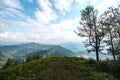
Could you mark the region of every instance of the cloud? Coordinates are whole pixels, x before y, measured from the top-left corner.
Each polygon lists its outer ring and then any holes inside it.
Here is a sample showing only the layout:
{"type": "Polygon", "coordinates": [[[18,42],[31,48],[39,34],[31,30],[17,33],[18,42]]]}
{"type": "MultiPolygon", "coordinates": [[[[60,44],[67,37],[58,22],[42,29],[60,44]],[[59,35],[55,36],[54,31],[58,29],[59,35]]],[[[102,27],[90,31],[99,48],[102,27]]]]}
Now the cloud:
{"type": "Polygon", "coordinates": [[[75,2],[79,3],[77,4],[82,6],[85,5],[87,2],[87,0],[75,0],[75,2]]]}
{"type": "Polygon", "coordinates": [[[51,11],[50,12],[48,11],[43,12],[39,10],[36,10],[35,12],[35,16],[38,22],[40,22],[42,24],[48,24],[52,21],[58,18],[58,16],[54,13],[51,11]]]}
{"type": "Polygon", "coordinates": [[[98,0],[90,0],[90,2],[93,6],[94,5],[98,2],[100,1],[98,0]]]}
{"type": "Polygon", "coordinates": [[[73,31],[76,27],[78,24],[78,22],[79,18],[75,18],[70,20],[64,20],[59,23],[49,24],[49,26],[47,25],[41,25],[40,27],[39,23],[36,22],[29,18],[27,21],[29,23],[17,22],[17,20],[15,25],[21,24],[19,25],[24,26],[23,29],[26,26],[32,27],[30,26],[36,26],[32,28],[31,32],[8,32],[0,33],[0,39],[3,41],[8,41],[6,40],[17,42],[17,41],[20,42],[37,42],[49,44],[58,44],[62,42],[73,41],[80,40],[80,39],[73,31]]]}
{"type": "Polygon", "coordinates": [[[4,33],[0,33],[0,37],[1,41],[8,41],[6,40],[11,41],[19,41],[17,42],[21,41],[19,42],[23,41],[22,42],[26,41],[26,38],[24,33],[20,33],[8,32],[2,32],[4,33]]]}
{"type": "Polygon", "coordinates": [[[51,27],[49,28],[54,28],[54,31],[58,31],[59,30],[67,32],[72,31],[79,25],[79,17],[77,17],[72,19],[66,20],[64,20],[58,23],[53,24],[49,25],[51,27]]]}
{"type": "Polygon", "coordinates": [[[79,18],[75,17],[77,18],[75,18],[68,20],[64,20],[58,23],[51,24],[47,25],[43,25],[42,27],[37,27],[37,29],[33,32],[41,32],[38,34],[43,34],[47,37],[46,38],[44,41],[52,43],[54,42],[55,43],[59,43],[63,42],[72,41],[80,40],[78,36],[76,36],[78,35],[74,33],[74,31],[79,24],[79,18]],[[47,26],[49,27],[46,27],[47,26]]]}
{"type": "Polygon", "coordinates": [[[10,20],[14,20],[26,18],[26,15],[19,10],[23,10],[23,8],[19,0],[0,0],[0,9],[1,7],[0,11],[1,19],[8,21],[8,23],[12,23],[11,22],[10,20]],[[2,4],[1,5],[1,3],[2,3],[2,4]]]}
{"type": "Polygon", "coordinates": [[[0,4],[1,3],[5,6],[18,9],[22,9],[23,7],[21,5],[19,0],[0,0],[0,4]]]}
{"type": "Polygon", "coordinates": [[[31,24],[31,23],[23,21],[14,21],[13,24],[23,27],[32,27],[35,26],[31,24]]]}
{"type": "Polygon", "coordinates": [[[72,38],[70,37],[74,34],[70,33],[69,34],[70,36],[65,37],[64,35],[68,35],[68,34],[69,33],[65,33],[63,36],[63,34],[56,35],[50,34],[40,34],[30,33],[26,33],[12,32],[2,32],[4,33],[0,33],[0,40],[2,41],[6,41],[21,42],[36,42],[50,44],[58,44],[62,42],[64,42],[68,40],[70,41],[71,40],[71,41],[76,39],[74,38],[70,39],[72,38]]]}
{"type": "Polygon", "coordinates": [[[50,0],[38,0],[39,8],[42,8],[42,10],[37,9],[35,12],[35,16],[38,22],[45,23],[43,24],[48,24],[52,21],[57,19],[58,17],[58,16],[53,10],[51,7],[52,7],[52,4],[48,1],[50,0]]]}
{"type": "Polygon", "coordinates": [[[59,10],[62,15],[65,15],[65,11],[70,11],[70,10],[72,6],[73,0],[54,0],[54,2],[55,8],[59,10]]]}
{"type": "Polygon", "coordinates": [[[102,2],[96,5],[95,4],[95,8],[99,10],[101,12],[102,12],[108,9],[108,7],[115,6],[119,6],[117,4],[117,0],[101,0],[102,2]]]}
{"type": "MultiPolygon", "coordinates": [[[[11,41],[28,42],[32,42],[49,43],[54,44],[63,42],[81,40],[84,38],[80,38],[73,32],[79,24],[79,17],[72,18],[73,15],[71,15],[70,14],[69,19],[66,19],[65,13],[70,11],[76,1],[78,6],[79,4],[82,8],[82,5],[86,5],[88,1],[89,0],[53,0],[53,2],[50,0],[36,0],[38,5],[34,6],[37,8],[35,10],[31,10],[33,11],[33,15],[21,12],[22,9],[23,11],[23,7],[20,5],[25,3],[20,3],[20,1],[18,0],[0,0],[0,4],[2,3],[3,3],[2,6],[0,5],[0,8],[2,8],[0,11],[1,18],[0,19],[0,27],[8,26],[6,30],[4,27],[5,32],[0,32],[0,40],[7,41],[11,41]],[[26,29],[27,31],[25,32],[21,30],[18,30],[18,32],[14,31],[9,32],[9,28],[10,30],[13,25],[15,28],[15,30],[20,29],[26,29]],[[10,23],[10,26],[7,25],[10,23]],[[12,22],[11,24],[11,20],[12,18],[12,22]],[[61,18],[62,15],[62,20],[61,18]],[[57,11],[55,11],[56,9],[57,11]],[[59,12],[57,12],[58,10],[59,12]],[[58,13],[60,12],[60,14],[58,13]],[[54,22],[55,20],[55,24],[54,22]]],[[[106,7],[112,6],[110,5],[116,6],[116,0],[110,0],[112,1],[105,0],[99,1],[103,3],[98,3],[98,0],[90,0],[91,5],[92,4],[96,4],[95,7],[97,9],[101,11],[103,11],[108,8],[106,7]]],[[[27,1],[31,2],[34,0],[29,0],[27,1]]],[[[25,11],[28,8],[24,8],[25,11]]]]}
{"type": "Polygon", "coordinates": [[[12,8],[6,8],[0,12],[1,15],[5,17],[11,17],[18,18],[16,17],[22,18],[26,17],[25,16],[23,13],[16,9],[12,8]]]}

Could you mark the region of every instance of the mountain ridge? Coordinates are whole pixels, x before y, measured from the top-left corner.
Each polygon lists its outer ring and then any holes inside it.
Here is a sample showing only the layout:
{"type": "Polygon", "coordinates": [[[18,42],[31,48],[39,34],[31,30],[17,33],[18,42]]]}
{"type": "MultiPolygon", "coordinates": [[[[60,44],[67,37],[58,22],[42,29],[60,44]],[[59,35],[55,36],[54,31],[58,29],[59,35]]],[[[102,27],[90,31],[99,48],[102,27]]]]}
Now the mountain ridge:
{"type": "Polygon", "coordinates": [[[7,55],[13,56],[12,57],[12,58],[20,60],[18,59],[24,59],[28,57],[30,55],[35,55],[39,54],[39,56],[47,57],[48,56],[71,56],[75,54],[71,51],[65,48],[58,45],[53,45],[45,44],[35,43],[31,42],[33,43],[28,43],[13,45],[8,45],[0,46],[0,50],[7,55]]]}

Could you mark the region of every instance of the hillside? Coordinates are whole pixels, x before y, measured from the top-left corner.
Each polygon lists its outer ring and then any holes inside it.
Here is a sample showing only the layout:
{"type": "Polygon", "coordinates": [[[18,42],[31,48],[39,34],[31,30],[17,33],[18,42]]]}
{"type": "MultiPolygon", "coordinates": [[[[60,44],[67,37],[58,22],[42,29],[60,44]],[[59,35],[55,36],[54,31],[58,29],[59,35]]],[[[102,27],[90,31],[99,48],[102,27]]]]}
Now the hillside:
{"type": "Polygon", "coordinates": [[[102,71],[105,69],[107,70],[105,63],[104,65],[104,69],[102,65],[104,62],[100,63],[102,62],[99,63],[93,60],[87,60],[82,58],[68,57],[48,57],[48,58],[33,60],[33,61],[21,64],[18,65],[13,67],[9,67],[9,68],[4,70],[0,70],[0,80],[118,80],[120,79],[116,79],[110,72],[108,74],[106,71],[102,71]]]}

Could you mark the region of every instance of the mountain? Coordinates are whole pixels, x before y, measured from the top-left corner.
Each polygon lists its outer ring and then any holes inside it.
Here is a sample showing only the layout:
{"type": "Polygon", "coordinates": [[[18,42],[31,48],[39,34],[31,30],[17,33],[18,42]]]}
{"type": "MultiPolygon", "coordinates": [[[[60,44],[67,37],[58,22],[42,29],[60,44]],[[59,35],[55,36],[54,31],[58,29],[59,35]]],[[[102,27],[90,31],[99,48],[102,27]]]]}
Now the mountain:
{"type": "Polygon", "coordinates": [[[70,41],[72,42],[67,42],[59,44],[61,45],[61,46],[74,52],[76,54],[74,56],[80,57],[80,56],[88,58],[89,56],[88,57],[88,52],[87,51],[84,43],[80,42],[74,42],[70,41]]]}
{"type": "Polygon", "coordinates": [[[46,50],[52,47],[51,45],[47,45],[35,43],[27,43],[23,44],[13,45],[8,45],[0,46],[0,50],[6,54],[7,54],[13,57],[14,58],[22,58],[26,56],[27,54],[37,52],[35,51],[42,50],[46,50]]]}
{"type": "Polygon", "coordinates": [[[38,55],[43,57],[54,56],[74,56],[74,53],[71,51],[67,49],[60,46],[53,46],[53,47],[47,50],[43,50],[32,53],[28,54],[28,56],[33,56],[38,55]]]}
{"type": "Polygon", "coordinates": [[[74,52],[82,51],[86,51],[85,44],[81,42],[67,42],[59,44],[61,45],[61,46],[66,48],[74,52]]]}
{"type": "Polygon", "coordinates": [[[52,45],[48,45],[36,43],[26,43],[24,44],[12,45],[8,45],[0,46],[0,50],[7,55],[9,55],[11,57],[19,60],[22,59],[22,60],[26,58],[26,57],[30,55],[30,56],[39,54],[40,55],[45,56],[43,57],[48,56],[70,56],[74,54],[73,52],[60,46],[52,45]]]}

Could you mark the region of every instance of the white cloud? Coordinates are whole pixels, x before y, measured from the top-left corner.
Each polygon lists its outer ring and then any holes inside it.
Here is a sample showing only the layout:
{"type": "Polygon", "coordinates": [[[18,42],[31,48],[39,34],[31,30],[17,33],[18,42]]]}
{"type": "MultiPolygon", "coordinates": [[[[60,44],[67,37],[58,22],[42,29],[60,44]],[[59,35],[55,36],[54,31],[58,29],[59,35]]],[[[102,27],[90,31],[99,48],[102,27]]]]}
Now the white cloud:
{"type": "Polygon", "coordinates": [[[72,6],[73,0],[54,0],[54,4],[56,8],[57,9],[64,15],[65,15],[65,11],[70,11],[70,10],[72,6]]]}
{"type": "Polygon", "coordinates": [[[78,4],[82,6],[86,4],[87,0],[75,0],[78,4]]]}
{"type": "Polygon", "coordinates": [[[4,33],[0,33],[0,39],[4,41],[8,40],[11,41],[25,41],[25,37],[24,37],[20,35],[25,35],[21,33],[22,34],[18,33],[8,32],[2,32],[4,33]]]}
{"type": "Polygon", "coordinates": [[[64,20],[59,23],[50,24],[48,25],[44,25],[41,27],[37,27],[37,29],[33,32],[40,32],[40,34],[44,34],[45,37],[46,35],[46,37],[44,41],[46,42],[53,43],[53,42],[58,43],[70,41],[74,41],[79,40],[81,39],[77,36],[78,35],[74,33],[74,31],[79,24],[79,18],[73,18],[75,19],[68,20],[64,20]],[[49,27],[46,27],[47,26],[49,27]]]}
{"type": "Polygon", "coordinates": [[[35,12],[35,15],[37,19],[37,21],[42,23],[45,24],[49,24],[51,20],[52,21],[55,20],[59,17],[58,16],[53,10],[51,7],[52,7],[52,4],[48,1],[50,0],[38,0],[39,7],[42,8],[41,12],[38,8],[35,12]]]}
{"type": "Polygon", "coordinates": [[[6,6],[9,7],[13,8],[22,9],[23,7],[21,5],[19,0],[0,0],[0,4],[1,3],[6,6]]]}
{"type": "Polygon", "coordinates": [[[52,5],[49,1],[50,0],[38,0],[38,3],[41,8],[42,6],[43,11],[51,11],[51,8],[49,8],[53,6],[52,5]]]}
{"type": "Polygon", "coordinates": [[[119,6],[117,4],[117,0],[101,0],[103,1],[94,7],[99,10],[101,12],[102,12],[108,9],[108,7],[115,6],[119,6]]]}
{"type": "Polygon", "coordinates": [[[47,25],[42,25],[38,23],[32,19],[29,18],[27,21],[28,22],[17,22],[17,20],[15,25],[18,25],[19,23],[19,26],[34,26],[36,27],[32,28],[31,32],[27,33],[29,32],[25,33],[19,32],[8,32],[0,33],[0,39],[3,41],[8,41],[6,40],[17,42],[15,41],[24,42],[37,42],[49,44],[58,44],[62,42],[73,41],[77,41],[81,39],[74,33],[74,31],[79,24],[78,24],[79,18],[75,18],[70,20],[64,20],[59,23],[53,24],[49,24],[49,26],[47,25]]]}
{"type": "Polygon", "coordinates": [[[99,0],[90,0],[91,5],[95,5],[99,0]]]}
{"type": "Polygon", "coordinates": [[[0,14],[5,17],[9,17],[7,16],[13,17],[17,17],[24,18],[25,17],[23,13],[16,9],[12,8],[5,8],[4,10],[0,11],[0,14]]]}
{"type": "MultiPolygon", "coordinates": [[[[77,18],[73,18],[69,20],[65,20],[61,21],[58,23],[51,23],[51,21],[55,20],[59,17],[58,16],[53,9],[52,10],[53,4],[48,0],[38,0],[39,8],[43,10],[40,10],[37,8],[38,9],[34,12],[35,16],[35,19],[29,17],[17,9],[16,8],[8,7],[3,10],[4,11],[0,13],[1,14],[4,16],[8,16],[10,19],[11,17],[18,18],[22,18],[19,20],[13,20],[13,22],[11,24],[17,28],[19,26],[20,28],[20,26],[24,27],[22,28],[19,29],[24,29],[25,26],[27,30],[28,27],[30,31],[29,30],[26,34],[23,30],[23,32],[4,32],[0,33],[0,40],[4,41],[25,42],[37,42],[51,44],[57,44],[63,42],[81,40],[74,32],[74,31],[79,24],[79,17],[77,18]]],[[[59,7],[61,6],[63,7],[58,9],[60,9],[60,11],[68,11],[72,8],[71,7],[73,0],[63,0],[63,3],[61,2],[59,6],[59,7]],[[63,6],[62,6],[63,4],[65,5],[63,6]]]]}
{"type": "Polygon", "coordinates": [[[54,28],[54,31],[58,31],[59,30],[67,32],[72,31],[79,25],[79,17],[75,17],[77,18],[66,20],[64,20],[59,23],[48,25],[51,27],[49,28],[54,28]]]}
{"type": "Polygon", "coordinates": [[[32,27],[33,25],[31,23],[23,21],[14,21],[14,24],[19,26],[26,27],[32,27]]]}
{"type": "Polygon", "coordinates": [[[12,32],[2,32],[4,33],[0,33],[0,39],[1,41],[5,41],[20,42],[36,42],[50,44],[58,44],[62,42],[64,42],[68,40],[70,41],[71,39],[71,41],[76,39],[73,37],[72,38],[70,37],[75,35],[71,33],[68,33],[70,34],[66,33],[63,35],[64,34],[59,34],[55,35],[51,34],[38,34],[28,33],[24,33],[14,32],[16,33],[12,32]],[[65,36],[64,35],[69,35],[70,36],[65,36]]]}

